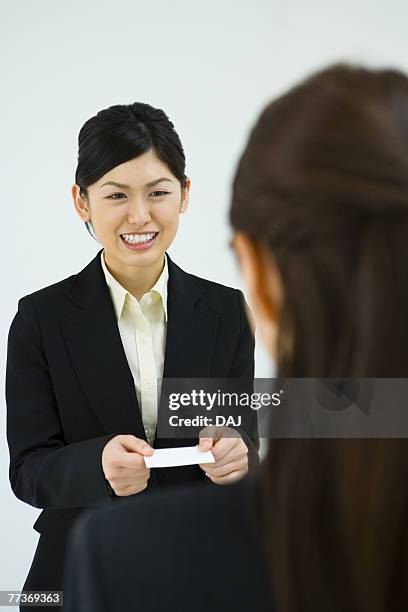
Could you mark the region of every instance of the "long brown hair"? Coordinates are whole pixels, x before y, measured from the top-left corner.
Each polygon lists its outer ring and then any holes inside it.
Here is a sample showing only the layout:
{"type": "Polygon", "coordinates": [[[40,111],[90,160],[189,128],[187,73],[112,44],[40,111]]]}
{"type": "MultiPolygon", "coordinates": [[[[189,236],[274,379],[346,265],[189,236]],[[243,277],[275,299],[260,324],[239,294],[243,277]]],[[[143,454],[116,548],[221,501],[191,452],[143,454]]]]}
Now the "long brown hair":
{"type": "MultiPolygon", "coordinates": [[[[287,377],[408,377],[408,108],[408,78],[398,70],[373,70],[347,64],[337,64],[314,74],[268,105],[263,111],[251,131],[234,178],[230,218],[233,228],[268,246],[276,259],[283,284],[284,301],[279,323],[277,376],[287,377]]],[[[408,608],[408,583],[402,575],[408,559],[408,445],[406,439],[271,440],[267,458],[262,467],[265,509],[265,535],[271,563],[273,584],[279,612],[366,610],[386,612],[408,608]]]]}

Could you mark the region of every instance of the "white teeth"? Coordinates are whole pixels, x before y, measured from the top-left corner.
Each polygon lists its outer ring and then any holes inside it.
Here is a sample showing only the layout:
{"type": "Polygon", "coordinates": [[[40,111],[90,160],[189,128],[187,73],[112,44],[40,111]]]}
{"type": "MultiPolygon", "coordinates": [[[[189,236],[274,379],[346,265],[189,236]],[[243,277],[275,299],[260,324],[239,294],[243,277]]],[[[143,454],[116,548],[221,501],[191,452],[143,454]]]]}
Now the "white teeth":
{"type": "Polygon", "coordinates": [[[132,234],[123,234],[122,236],[124,240],[128,242],[133,244],[145,242],[150,241],[155,235],[155,233],[150,233],[148,234],[140,234],[136,235],[132,234]]]}

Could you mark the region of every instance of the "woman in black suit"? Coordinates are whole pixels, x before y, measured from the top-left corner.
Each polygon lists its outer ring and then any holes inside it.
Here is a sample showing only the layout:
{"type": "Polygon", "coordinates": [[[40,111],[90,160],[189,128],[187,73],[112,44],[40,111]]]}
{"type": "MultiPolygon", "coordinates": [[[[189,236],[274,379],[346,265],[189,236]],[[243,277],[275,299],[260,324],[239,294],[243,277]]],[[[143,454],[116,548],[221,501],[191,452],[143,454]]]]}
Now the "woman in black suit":
{"type": "Polygon", "coordinates": [[[8,442],[10,453],[10,482],[16,497],[42,511],[33,527],[41,534],[24,590],[62,590],[64,551],[69,530],[85,508],[110,503],[160,487],[190,482],[223,485],[242,479],[257,462],[259,444],[256,429],[236,428],[235,437],[205,440],[216,460],[209,470],[207,464],[148,470],[142,457],[153,454],[152,448],[195,444],[198,440],[162,439],[157,437],[157,378],[254,378],[254,339],[248,323],[242,292],[184,272],[166,253],[176,234],[181,213],[187,211],[190,181],[185,175],[184,152],[174,127],[163,111],[142,103],[109,107],[87,121],[80,131],[78,165],[72,192],[75,208],[91,235],[104,246],[82,271],[21,298],[9,332],[6,385],[8,442]]]}
{"type": "MultiPolygon", "coordinates": [[[[225,488],[184,488],[169,498],[164,490],[153,497],[135,498],[123,506],[90,511],[74,529],[68,555],[64,595],[68,612],[84,609],[88,612],[168,612],[227,612],[345,612],[397,612],[408,609],[407,561],[408,557],[408,448],[406,418],[392,432],[403,439],[346,439],[342,429],[338,439],[271,439],[267,456],[256,475],[225,488]],[[143,528],[148,518],[158,525],[152,534],[143,528]]],[[[400,72],[336,65],[311,76],[263,109],[252,131],[235,175],[231,213],[235,247],[246,282],[258,328],[271,357],[276,357],[279,378],[337,378],[408,377],[408,276],[405,269],[408,258],[408,77],[400,72]]]]}

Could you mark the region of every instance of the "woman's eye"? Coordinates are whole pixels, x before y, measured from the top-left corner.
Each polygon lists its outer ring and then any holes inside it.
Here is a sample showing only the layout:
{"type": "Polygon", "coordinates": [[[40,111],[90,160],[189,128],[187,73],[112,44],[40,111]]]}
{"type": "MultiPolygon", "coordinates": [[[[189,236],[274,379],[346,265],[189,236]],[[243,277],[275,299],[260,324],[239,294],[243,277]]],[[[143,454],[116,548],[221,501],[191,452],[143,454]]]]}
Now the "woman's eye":
{"type": "Polygon", "coordinates": [[[171,192],[163,191],[157,191],[153,192],[149,195],[154,195],[154,197],[160,197],[164,195],[168,194],[171,192]]]}
{"type": "Polygon", "coordinates": [[[118,199],[122,199],[121,197],[119,198],[114,197],[117,196],[122,196],[126,197],[125,194],[118,192],[120,193],[115,193],[110,196],[108,196],[108,198],[116,200],[118,199]]]}

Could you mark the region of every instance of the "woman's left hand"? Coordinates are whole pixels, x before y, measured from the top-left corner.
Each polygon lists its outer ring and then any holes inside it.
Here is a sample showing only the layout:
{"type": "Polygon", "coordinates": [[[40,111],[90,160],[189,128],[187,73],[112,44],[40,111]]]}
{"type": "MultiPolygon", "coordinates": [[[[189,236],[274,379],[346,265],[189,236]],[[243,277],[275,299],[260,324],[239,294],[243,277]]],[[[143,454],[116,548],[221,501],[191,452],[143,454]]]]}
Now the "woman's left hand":
{"type": "Polygon", "coordinates": [[[201,468],[206,474],[215,484],[226,485],[235,483],[244,477],[248,472],[248,448],[237,431],[229,427],[216,427],[215,437],[211,437],[211,428],[207,428],[208,432],[205,429],[200,432],[199,449],[203,451],[211,451],[215,459],[214,463],[199,464],[201,468]]]}

